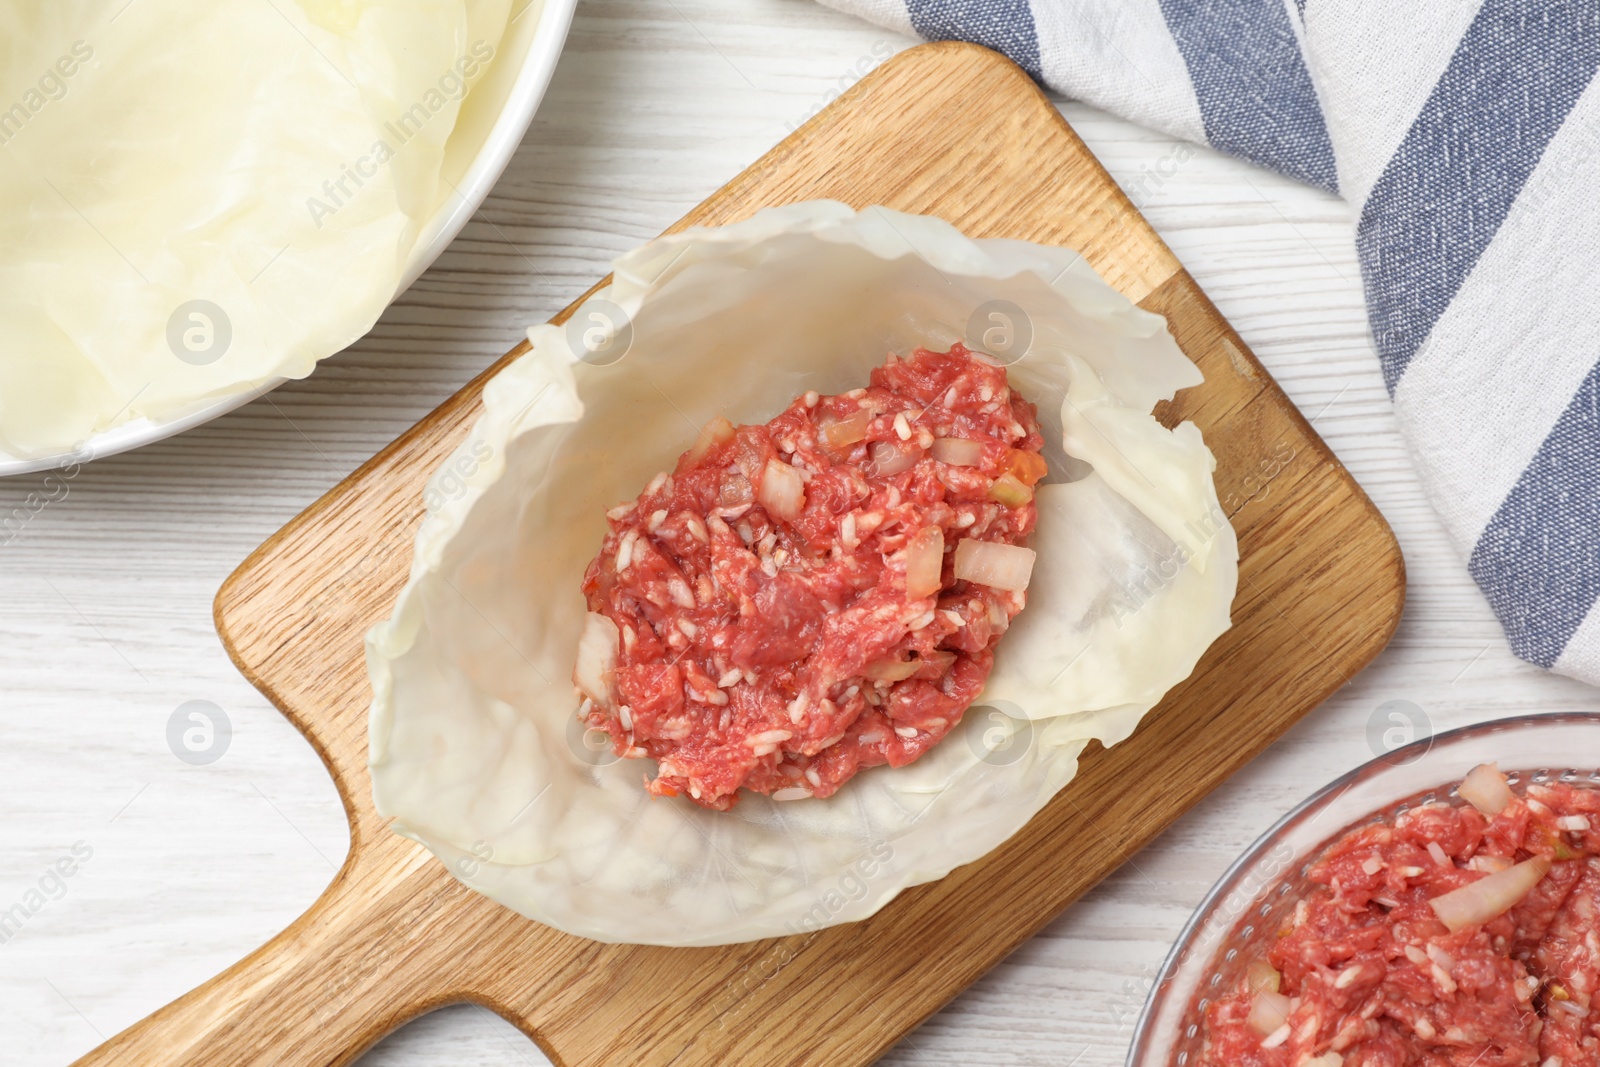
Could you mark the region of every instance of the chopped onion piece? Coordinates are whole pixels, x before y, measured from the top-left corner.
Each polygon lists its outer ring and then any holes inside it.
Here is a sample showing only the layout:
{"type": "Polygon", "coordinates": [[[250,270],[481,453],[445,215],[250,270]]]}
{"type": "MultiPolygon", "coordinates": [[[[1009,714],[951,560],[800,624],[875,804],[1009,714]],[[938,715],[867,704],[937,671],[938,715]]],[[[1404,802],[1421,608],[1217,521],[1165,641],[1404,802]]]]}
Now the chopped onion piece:
{"type": "Polygon", "coordinates": [[[995,481],[988,494],[990,498],[1009,507],[1021,507],[1032,501],[1034,494],[1033,489],[1009,473],[1002,475],[995,481]]]}
{"type": "Polygon", "coordinates": [[[914,450],[909,449],[903,450],[894,443],[887,441],[874,442],[871,448],[872,475],[883,477],[891,476],[908,470],[916,464],[917,456],[914,450]]]}
{"type": "Polygon", "coordinates": [[[618,627],[611,619],[597,613],[588,612],[578,645],[573,681],[580,693],[602,706],[609,707],[614,703],[611,690],[620,637],[618,627]]]}
{"type": "Polygon", "coordinates": [[[1501,872],[1488,875],[1479,880],[1430,900],[1430,905],[1437,916],[1452,933],[1485,923],[1499,916],[1523,900],[1550,870],[1552,863],[1548,857],[1537,856],[1501,872]]]}
{"type": "Polygon", "coordinates": [[[1024,591],[1030,582],[1036,554],[1033,550],[1024,547],[966,538],[957,545],[954,558],[954,576],[959,579],[1014,592],[1024,591]]]}
{"type": "Polygon", "coordinates": [[[1469,772],[1458,787],[1460,795],[1486,816],[1494,817],[1499,814],[1515,800],[1505,777],[1494,763],[1478,765],[1469,772]]]}
{"type": "Polygon", "coordinates": [[[912,677],[922,666],[921,662],[916,660],[902,661],[890,659],[877,662],[866,667],[863,672],[864,676],[872,680],[879,681],[896,682],[912,677]]]}
{"type": "Polygon", "coordinates": [[[788,464],[773,458],[768,460],[763,471],[758,496],[759,501],[773,516],[792,522],[800,516],[805,504],[805,486],[800,472],[788,464]]]}
{"type": "Polygon", "coordinates": [[[1280,991],[1281,975],[1265,957],[1254,959],[1247,969],[1245,979],[1247,987],[1253,992],[1267,992],[1276,993],[1280,991]]]}
{"type": "Polygon", "coordinates": [[[734,425],[724,417],[719,416],[709,421],[700,431],[695,442],[685,458],[689,466],[698,463],[711,449],[732,439],[736,431],[734,425]]]}
{"type": "Polygon", "coordinates": [[[920,530],[909,540],[906,551],[906,594],[909,599],[920,599],[937,593],[941,586],[944,546],[942,530],[937,526],[929,526],[920,530]]]}
{"type": "Polygon", "coordinates": [[[1259,1034],[1264,1036],[1272,1034],[1287,1024],[1291,1009],[1290,997],[1279,993],[1265,990],[1258,990],[1252,1002],[1247,1024],[1259,1034]]]}
{"type": "Polygon", "coordinates": [[[837,452],[847,451],[852,445],[865,439],[872,416],[870,411],[864,408],[845,419],[819,419],[819,441],[824,447],[837,452]]]}
{"type": "Polygon", "coordinates": [[[935,460],[955,466],[976,466],[981,463],[984,452],[984,445],[980,441],[958,438],[936,438],[930,449],[930,454],[935,460]]]}

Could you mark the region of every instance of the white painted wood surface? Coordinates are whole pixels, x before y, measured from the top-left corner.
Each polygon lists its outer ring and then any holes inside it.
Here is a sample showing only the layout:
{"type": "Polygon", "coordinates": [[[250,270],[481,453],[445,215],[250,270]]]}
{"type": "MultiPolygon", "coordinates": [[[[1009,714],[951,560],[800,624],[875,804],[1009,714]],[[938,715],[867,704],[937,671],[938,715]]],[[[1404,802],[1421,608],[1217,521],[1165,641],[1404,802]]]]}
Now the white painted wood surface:
{"type": "MultiPolygon", "coordinates": [[[[63,1064],[241,957],[292,920],[324,887],[346,849],[344,818],[331,785],[305,741],[232,669],[211,626],[210,601],[221,580],[261,540],[606,271],[609,258],[657,233],[809,116],[844,77],[911,43],[804,0],[585,0],[547,100],[503,180],[455,245],[362,341],[313,376],[181,438],[93,465],[47,490],[55,498],[0,550],[0,909],[40,897],[45,903],[0,949],[0,1062],[18,1067],[63,1064]],[[169,716],[190,699],[222,707],[234,728],[228,751],[208,767],[178,761],[165,740],[169,716]],[[48,873],[79,842],[93,854],[67,878],[48,873]]],[[[1438,729],[1527,711],[1596,708],[1600,693],[1516,662],[1425,499],[1390,414],[1365,324],[1348,210],[1335,199],[1068,102],[1065,113],[1369,492],[1397,530],[1411,573],[1410,605],[1395,643],[1375,664],[1225,788],[884,1058],[887,1065],[1121,1065],[1148,978],[1206,887],[1257,834],[1316,785],[1369,757],[1368,724],[1388,700],[1414,702],[1438,729]]],[[[506,1023],[475,1007],[440,1011],[388,1038],[363,1063],[396,1067],[544,1064],[544,1056],[506,1023]]],[[[0,517],[46,487],[42,475],[0,484],[0,517]]]]}

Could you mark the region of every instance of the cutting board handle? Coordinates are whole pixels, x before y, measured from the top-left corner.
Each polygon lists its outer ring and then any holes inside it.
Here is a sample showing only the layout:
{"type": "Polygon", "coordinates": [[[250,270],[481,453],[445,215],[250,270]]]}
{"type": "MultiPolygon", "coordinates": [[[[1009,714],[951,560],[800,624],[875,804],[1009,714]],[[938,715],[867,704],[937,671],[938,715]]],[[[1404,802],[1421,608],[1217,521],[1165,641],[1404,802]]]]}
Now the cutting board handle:
{"type": "Polygon", "coordinates": [[[292,925],[242,961],[98,1047],[74,1063],[74,1067],[322,1067],[350,1063],[389,1032],[426,1011],[465,998],[449,988],[443,976],[459,972],[459,960],[446,960],[435,926],[452,907],[450,883],[443,871],[397,869],[391,862],[376,870],[375,859],[392,859],[391,849],[352,850],[344,868],[316,903],[292,925]]]}

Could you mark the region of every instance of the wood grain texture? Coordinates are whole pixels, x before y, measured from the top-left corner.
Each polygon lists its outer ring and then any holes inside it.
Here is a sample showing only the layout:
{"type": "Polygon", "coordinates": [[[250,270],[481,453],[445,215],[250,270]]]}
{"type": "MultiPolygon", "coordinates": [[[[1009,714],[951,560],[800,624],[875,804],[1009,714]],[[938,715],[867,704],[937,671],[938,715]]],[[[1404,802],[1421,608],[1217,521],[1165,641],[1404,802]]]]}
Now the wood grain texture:
{"type": "Polygon", "coordinates": [[[253,554],[218,595],[217,623],[240,669],[302,730],[329,766],[350,815],[352,847],[338,878],[308,915],[245,961],[78,1061],[84,1064],[342,1064],[403,1020],[446,1001],[474,1000],[513,1020],[559,1064],[738,1062],[864,1064],[1004,956],[1345,681],[1383,647],[1398,621],[1405,580],[1397,546],[1375,509],[1051,106],[1019,71],[991,54],[963,46],[929,46],[896,58],[678,224],[732,221],[763,205],[821,196],[941,215],[976,236],[1009,236],[1074,246],[1131,298],[1168,316],[1176,338],[1208,375],[1161,414],[1198,422],[1218,456],[1218,489],[1239,531],[1243,558],[1234,627],[1128,743],[1086,755],[1080,777],[1016,837],[983,861],[905,894],[871,921],[800,938],[701,951],[602,946],[544,929],[462,889],[424,850],[389,833],[371,808],[365,762],[366,687],[360,636],[386,612],[403,578],[424,480],[474,418],[482,375],[253,554]],[[809,1009],[835,1021],[826,1028],[774,1028],[759,1021],[809,1009]]]}

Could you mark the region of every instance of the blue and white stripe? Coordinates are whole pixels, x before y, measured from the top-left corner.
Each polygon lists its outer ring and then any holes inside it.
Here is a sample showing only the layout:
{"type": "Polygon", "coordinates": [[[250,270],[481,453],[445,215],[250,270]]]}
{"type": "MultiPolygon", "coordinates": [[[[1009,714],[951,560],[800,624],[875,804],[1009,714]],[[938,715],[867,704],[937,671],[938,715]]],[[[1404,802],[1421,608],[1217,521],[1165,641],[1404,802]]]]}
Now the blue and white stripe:
{"type": "Polygon", "coordinates": [[[1358,248],[1377,356],[1425,484],[1518,656],[1600,685],[1600,315],[1594,286],[1600,237],[1600,198],[1592,192],[1600,156],[1600,6],[1589,0],[896,0],[823,0],[892,27],[935,39],[968,39],[1000,49],[1054,89],[1173,135],[1196,140],[1343,195],[1356,210],[1358,248]]]}

